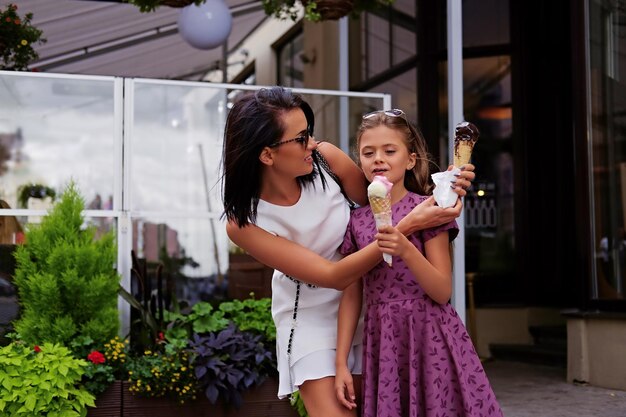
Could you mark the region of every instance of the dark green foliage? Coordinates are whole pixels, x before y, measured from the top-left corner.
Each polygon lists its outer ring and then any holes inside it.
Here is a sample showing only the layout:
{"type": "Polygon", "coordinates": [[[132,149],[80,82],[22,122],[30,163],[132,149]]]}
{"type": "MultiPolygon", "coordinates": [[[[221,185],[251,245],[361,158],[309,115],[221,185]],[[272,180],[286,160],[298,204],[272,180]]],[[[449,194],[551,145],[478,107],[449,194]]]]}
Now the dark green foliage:
{"type": "Polygon", "coordinates": [[[18,248],[15,255],[17,263],[15,278],[21,305],[21,317],[15,322],[15,328],[21,339],[30,344],[40,344],[44,342],[60,343],[70,347],[73,339],[79,336],[89,338],[97,345],[102,345],[117,334],[119,326],[117,307],[117,294],[120,278],[114,267],[116,260],[116,249],[113,233],[108,233],[94,241],[95,231],[93,227],[83,227],[84,221],[81,213],[84,208],[84,202],[75,185],[71,183],[61,196],[60,200],[40,225],[33,225],[26,231],[26,243],[18,248]]]}
{"type": "Polygon", "coordinates": [[[275,359],[272,351],[268,351],[263,342],[263,337],[249,332],[241,332],[235,325],[231,324],[221,331],[202,334],[194,334],[190,342],[190,346],[195,356],[194,365],[195,376],[209,401],[214,404],[220,396],[225,402],[232,404],[238,409],[242,403],[242,393],[253,386],[260,384],[274,369],[275,359]]]}

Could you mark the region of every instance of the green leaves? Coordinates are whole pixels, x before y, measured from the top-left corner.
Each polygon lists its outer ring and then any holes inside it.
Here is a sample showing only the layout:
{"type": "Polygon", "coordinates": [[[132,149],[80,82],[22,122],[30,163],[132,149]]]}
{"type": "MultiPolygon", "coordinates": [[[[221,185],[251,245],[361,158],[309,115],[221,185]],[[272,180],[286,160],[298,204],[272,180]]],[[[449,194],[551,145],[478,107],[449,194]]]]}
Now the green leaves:
{"type": "Polygon", "coordinates": [[[40,352],[36,352],[33,347],[19,342],[15,342],[0,349],[0,412],[4,415],[19,416],[17,415],[76,416],[86,415],[86,406],[94,406],[94,397],[79,385],[82,376],[87,365],[85,361],[74,358],[68,349],[57,344],[45,343],[40,347],[40,352]]]}
{"type": "MultiPolygon", "coordinates": [[[[47,341],[72,346],[72,341],[80,336],[85,336],[101,345],[116,335],[119,327],[117,306],[119,275],[114,268],[117,253],[113,234],[109,233],[95,241],[94,227],[85,227],[82,213],[84,202],[75,184],[71,183],[65,190],[49,214],[40,225],[34,225],[26,231],[26,244],[19,246],[16,252],[17,266],[15,276],[15,283],[18,289],[22,313],[14,325],[23,340],[30,345],[47,341]]],[[[81,356],[85,352],[75,351],[81,356]]]]}

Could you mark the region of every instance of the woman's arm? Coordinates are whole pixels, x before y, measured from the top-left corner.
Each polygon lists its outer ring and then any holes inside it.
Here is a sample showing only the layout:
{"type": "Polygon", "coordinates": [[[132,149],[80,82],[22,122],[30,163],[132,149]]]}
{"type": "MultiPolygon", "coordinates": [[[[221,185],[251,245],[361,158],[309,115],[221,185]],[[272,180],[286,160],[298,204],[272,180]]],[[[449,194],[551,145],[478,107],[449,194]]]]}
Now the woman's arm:
{"type": "Polygon", "coordinates": [[[451,264],[448,231],[442,232],[425,242],[425,256],[399,231],[390,225],[380,228],[376,238],[382,252],[401,257],[424,291],[435,301],[440,304],[448,303],[452,292],[451,264]]]}
{"type": "Polygon", "coordinates": [[[340,403],[348,409],[352,409],[356,407],[356,399],[352,375],[348,367],[348,359],[355,333],[358,323],[362,306],[362,282],[360,279],[344,290],[338,311],[337,334],[336,363],[335,389],[337,398],[340,403]]]}
{"type": "Polygon", "coordinates": [[[367,193],[366,189],[368,184],[366,179],[362,171],[352,159],[340,149],[331,143],[325,142],[319,142],[317,149],[324,157],[328,162],[331,169],[339,178],[346,193],[351,200],[362,206],[368,204],[367,193]]]}
{"type": "Polygon", "coordinates": [[[304,282],[328,288],[342,290],[357,280],[381,261],[381,254],[375,242],[360,250],[336,262],[329,261],[310,250],[285,238],[276,236],[252,224],[241,228],[233,222],[229,222],[226,227],[229,238],[237,245],[243,249],[260,262],[304,282]]]}
{"type": "MultiPolygon", "coordinates": [[[[436,205],[434,197],[430,197],[418,205],[397,224],[398,229],[405,235],[409,235],[419,230],[435,227],[451,222],[460,216],[463,206],[460,197],[455,206],[448,208],[442,208],[436,205]]],[[[456,181],[454,191],[461,197],[466,196],[466,191],[471,185],[475,177],[474,170],[475,166],[471,164],[466,164],[461,167],[461,171],[456,181]]],[[[448,170],[452,169],[451,165],[448,170]]]]}

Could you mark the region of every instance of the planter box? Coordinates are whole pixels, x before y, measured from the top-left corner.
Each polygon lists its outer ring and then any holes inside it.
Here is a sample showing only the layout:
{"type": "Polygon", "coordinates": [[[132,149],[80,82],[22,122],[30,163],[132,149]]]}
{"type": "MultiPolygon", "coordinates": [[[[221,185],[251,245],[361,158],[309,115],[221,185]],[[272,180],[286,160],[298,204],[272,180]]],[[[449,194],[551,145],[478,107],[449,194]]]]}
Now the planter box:
{"type": "Polygon", "coordinates": [[[128,391],[129,383],[117,381],[96,399],[96,408],[88,408],[87,417],[226,417],[299,417],[287,399],[281,400],[277,399],[278,382],[277,378],[268,378],[262,385],[250,390],[244,394],[242,407],[238,409],[221,403],[211,404],[200,392],[197,400],[182,405],[170,399],[160,398],[147,398],[133,395],[128,391]]]}
{"type": "Polygon", "coordinates": [[[248,254],[229,254],[228,285],[228,298],[243,300],[249,298],[250,292],[254,292],[256,298],[271,297],[271,285],[273,269],[264,265],[248,254]]]}
{"type": "Polygon", "coordinates": [[[170,399],[158,398],[148,398],[132,395],[128,390],[128,383],[124,382],[124,388],[122,392],[122,417],[231,417],[235,416],[246,417],[298,417],[297,413],[292,407],[287,399],[281,400],[277,399],[278,382],[277,378],[268,378],[261,386],[251,389],[243,395],[243,406],[239,409],[219,403],[213,405],[204,397],[203,393],[199,393],[197,400],[181,405],[170,399]]]}
{"type": "Polygon", "coordinates": [[[95,402],[96,408],[88,407],[87,417],[122,417],[122,381],[115,381],[108,389],[97,397],[95,402]]]}

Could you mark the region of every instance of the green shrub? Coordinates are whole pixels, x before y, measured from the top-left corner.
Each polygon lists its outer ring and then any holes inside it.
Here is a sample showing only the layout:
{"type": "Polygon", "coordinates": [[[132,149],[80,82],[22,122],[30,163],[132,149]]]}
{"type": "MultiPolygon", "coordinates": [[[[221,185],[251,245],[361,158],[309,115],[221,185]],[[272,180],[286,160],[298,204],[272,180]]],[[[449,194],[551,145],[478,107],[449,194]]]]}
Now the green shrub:
{"type": "Polygon", "coordinates": [[[75,359],[67,348],[55,344],[45,343],[40,346],[29,346],[15,342],[0,349],[0,415],[7,416],[18,416],[77,417],[86,415],[86,406],[94,406],[94,396],[78,384],[87,364],[84,360],[75,359]]]}
{"type": "MultiPolygon", "coordinates": [[[[68,346],[76,346],[75,340],[79,338],[101,346],[117,334],[119,327],[117,306],[119,275],[114,268],[116,261],[116,249],[113,233],[108,233],[95,241],[95,227],[83,227],[84,221],[82,215],[84,202],[75,185],[71,183],[62,194],[59,201],[39,225],[33,225],[26,231],[26,243],[16,250],[16,262],[15,283],[18,289],[22,316],[13,324],[20,339],[31,345],[47,342],[58,343],[68,346]]],[[[86,356],[86,352],[74,352],[80,357],[86,356]]]]}

